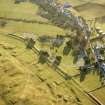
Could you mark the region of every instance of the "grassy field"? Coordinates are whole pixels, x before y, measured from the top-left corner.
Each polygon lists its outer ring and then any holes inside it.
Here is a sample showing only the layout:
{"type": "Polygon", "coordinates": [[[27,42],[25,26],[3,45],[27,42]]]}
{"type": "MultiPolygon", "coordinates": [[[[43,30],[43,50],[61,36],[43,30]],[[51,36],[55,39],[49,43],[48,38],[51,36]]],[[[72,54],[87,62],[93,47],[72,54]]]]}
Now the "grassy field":
{"type": "Polygon", "coordinates": [[[33,20],[38,21],[47,22],[47,20],[43,18],[38,15],[37,14],[38,10],[38,6],[34,4],[29,3],[29,2],[18,4],[14,4],[14,0],[0,0],[0,17],[4,17],[13,18],[22,19],[33,20]]]}
{"type": "Polygon", "coordinates": [[[30,23],[16,22],[8,22],[5,28],[0,28],[1,33],[2,32],[11,33],[16,33],[21,34],[25,32],[28,33],[35,33],[37,35],[55,35],[60,34],[64,35],[65,33],[66,32],[62,29],[53,25],[47,24],[40,24],[36,23],[34,24],[30,23]]]}
{"type": "MultiPolygon", "coordinates": [[[[60,66],[59,64],[59,67],[64,70],[64,72],[68,73],[68,74],[73,76],[74,75],[79,74],[78,66],[77,68],[75,63],[74,65],[73,62],[74,59],[71,53],[72,53],[72,50],[70,51],[68,55],[63,55],[63,51],[66,44],[67,43],[63,43],[59,48],[49,49],[53,46],[52,45],[51,43],[38,43],[36,44],[37,48],[44,50],[44,51],[48,51],[48,52],[51,56],[55,56],[54,57],[59,55],[60,57],[61,55],[62,59],[60,66]]],[[[66,38],[65,40],[67,40],[66,38]]],[[[81,63],[82,65],[82,62],[81,63]]]]}
{"type": "Polygon", "coordinates": [[[98,73],[92,74],[94,73],[91,73],[86,76],[84,81],[80,82],[80,77],[77,77],[75,78],[80,85],[87,91],[90,91],[100,87],[101,85],[100,78],[99,80],[99,75],[96,74],[98,73]]]}
{"type": "Polygon", "coordinates": [[[7,105],[12,103],[10,102],[14,102],[18,105],[25,103],[24,105],[28,105],[26,104],[32,105],[35,103],[43,105],[49,105],[51,104],[58,105],[60,104],[65,105],[67,101],[68,104],[66,105],[77,105],[78,103],[76,100],[76,96],[78,96],[83,104],[86,103],[85,105],[94,105],[84,94],[78,91],[77,90],[74,94],[70,89],[69,91],[70,88],[75,89],[71,83],[71,81],[69,81],[69,87],[65,86],[68,85],[68,82],[64,81],[64,79],[51,67],[46,64],[42,65],[43,64],[37,64],[38,60],[38,56],[31,50],[27,50],[25,44],[15,39],[8,37],[3,34],[0,34],[0,77],[1,75],[0,84],[0,93],[2,97],[0,101],[0,105],[7,105]],[[43,99],[40,101],[41,97],[43,99]],[[64,100],[67,99],[66,101],[64,100]],[[84,100],[83,98],[84,96],[84,100]]]}
{"type": "MultiPolygon", "coordinates": [[[[41,83],[41,82],[36,75],[38,73],[40,77],[40,78],[45,79],[43,78],[50,80],[51,83],[51,80],[55,80],[52,78],[56,77],[60,80],[59,74],[58,76],[57,73],[50,69],[47,65],[43,65],[44,69],[42,67],[40,64],[36,65],[38,59],[36,55],[31,51],[25,49],[25,45],[22,43],[16,40],[14,40],[10,38],[3,36],[0,35],[0,46],[1,44],[0,51],[1,56],[0,59],[0,67],[1,65],[0,72],[1,72],[0,75],[1,76],[0,83],[0,89],[2,89],[1,92],[4,92],[9,90],[10,92],[6,94],[4,94],[4,99],[3,99],[6,103],[7,104],[10,100],[13,101],[20,99],[23,100],[27,97],[30,102],[30,104],[30,105],[34,105],[31,102],[32,101],[34,100],[34,103],[36,100],[36,103],[40,103],[40,98],[43,97],[42,103],[44,103],[43,105],[46,103],[47,104],[49,104],[50,103],[45,101],[49,101],[52,99],[52,95],[51,95],[49,90],[46,84],[41,83]],[[44,92],[45,90],[46,94],[44,96],[44,92]],[[43,88],[40,87],[43,85],[43,88]],[[2,88],[2,86],[6,86],[2,88]],[[42,71],[43,73],[40,72],[42,71]],[[47,72],[50,71],[52,72],[47,72]],[[46,72],[46,76],[45,74],[46,72]],[[39,90],[38,88],[39,86],[39,90]],[[42,93],[41,91],[42,89],[42,93]],[[33,92],[34,90],[34,94],[33,92]],[[11,46],[12,45],[14,46],[11,46]],[[43,75],[40,75],[41,74],[43,75]],[[29,96],[31,97],[28,97],[29,96]]],[[[55,81],[57,81],[56,79],[55,81]]],[[[26,102],[27,104],[27,101],[26,102]]],[[[0,104],[1,105],[1,102],[0,104]]]]}
{"type": "Polygon", "coordinates": [[[85,3],[87,1],[77,0],[58,0],[59,2],[63,4],[63,3],[67,2],[71,4],[73,5],[71,6],[75,6],[80,5],[85,3]]]}
{"type": "Polygon", "coordinates": [[[0,0],[0,17],[4,17],[4,21],[6,17],[7,18],[11,18],[11,20],[11,21],[5,20],[7,21],[7,25],[4,29],[0,28],[1,31],[8,32],[18,33],[27,32],[32,32],[30,33],[34,32],[34,33],[39,35],[44,34],[48,35],[63,34],[65,33],[64,30],[57,27],[53,25],[46,19],[41,17],[37,14],[38,10],[39,10],[37,5],[29,3],[30,2],[27,2],[19,4],[14,4],[14,0],[0,0]],[[33,24],[34,23],[27,24],[27,23],[20,21],[22,22],[18,22],[12,21],[12,19],[23,19],[37,22],[33,24]],[[39,23],[41,22],[44,24],[39,23]]]}
{"type": "Polygon", "coordinates": [[[89,0],[57,0],[60,1],[62,3],[68,2],[69,3],[73,5],[74,9],[78,10],[76,11],[80,13],[80,15],[87,19],[93,19],[97,17],[105,16],[105,12],[104,14],[105,8],[105,1],[103,0],[91,0],[93,1],[89,0]]]}
{"type": "Polygon", "coordinates": [[[95,3],[104,4],[105,2],[104,0],[57,0],[60,1],[62,3],[68,2],[74,5],[75,6],[83,4],[88,2],[95,3]]]}
{"type": "Polygon", "coordinates": [[[101,101],[103,105],[105,104],[105,87],[102,88],[91,93],[95,96],[95,97],[101,101]]]}
{"type": "Polygon", "coordinates": [[[76,7],[75,8],[81,15],[82,16],[87,19],[93,19],[97,17],[97,18],[101,17],[105,15],[104,10],[105,12],[105,5],[96,3],[87,3],[76,7]]]}

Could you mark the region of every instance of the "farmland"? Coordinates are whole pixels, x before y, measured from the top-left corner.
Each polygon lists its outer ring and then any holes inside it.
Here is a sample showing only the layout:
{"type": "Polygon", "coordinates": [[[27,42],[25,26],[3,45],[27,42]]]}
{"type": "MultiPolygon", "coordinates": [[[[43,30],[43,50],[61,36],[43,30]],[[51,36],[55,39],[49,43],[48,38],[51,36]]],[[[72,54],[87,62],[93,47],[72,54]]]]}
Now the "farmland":
{"type": "MultiPolygon", "coordinates": [[[[15,0],[0,0],[0,105],[98,105],[97,100],[101,103],[104,105],[105,103],[105,98],[104,94],[105,88],[100,81],[99,74],[92,69],[90,73],[86,75],[84,81],[80,82],[80,73],[79,66],[84,64],[83,60],[81,60],[76,63],[75,62],[73,49],[71,49],[68,54],[64,54],[65,47],[68,40],[68,35],[74,35],[70,30],[59,26],[52,22],[51,19],[46,18],[40,15],[40,11],[43,9],[35,3],[30,2],[30,0],[26,0],[26,2],[22,2],[18,4],[15,4],[15,0]],[[34,35],[36,41],[33,49],[27,49],[27,41],[23,38],[25,34],[34,35]],[[52,48],[53,39],[59,35],[63,36],[64,40],[63,44],[59,47],[52,48]],[[40,58],[40,51],[42,50],[48,52],[50,56],[47,60],[47,63],[43,64],[39,62],[40,58]],[[63,61],[57,67],[52,64],[52,58],[57,56],[61,56],[63,61]],[[42,37],[52,38],[51,41],[46,42],[42,42],[38,39],[44,38],[42,37]],[[90,95],[96,97],[98,100],[91,99],[90,95]],[[4,26],[1,25],[2,22],[5,22],[4,26]]],[[[91,20],[97,18],[98,18],[96,25],[100,27],[104,32],[105,28],[105,24],[99,21],[105,16],[104,10],[105,11],[105,0],[92,0],[94,1],[88,0],[57,0],[61,4],[68,2],[74,6],[70,11],[74,11],[78,16],[78,14],[87,20],[91,20]]],[[[86,23],[90,24],[89,21],[86,23]]]]}

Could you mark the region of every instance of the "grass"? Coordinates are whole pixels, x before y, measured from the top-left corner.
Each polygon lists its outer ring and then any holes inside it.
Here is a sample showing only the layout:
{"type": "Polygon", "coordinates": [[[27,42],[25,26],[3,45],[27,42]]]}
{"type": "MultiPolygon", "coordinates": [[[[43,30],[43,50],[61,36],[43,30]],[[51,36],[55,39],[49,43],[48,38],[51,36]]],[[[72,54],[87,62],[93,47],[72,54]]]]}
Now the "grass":
{"type": "MultiPolygon", "coordinates": [[[[13,101],[17,101],[17,105],[18,104],[19,104],[18,102],[22,102],[17,100],[24,100],[25,103],[30,103],[30,105],[32,105],[35,103],[39,104],[46,105],[50,103],[56,102],[58,105],[62,103],[62,105],[64,105],[66,104],[64,100],[63,102],[63,97],[71,97],[71,101],[69,98],[68,103],[71,105],[74,103],[77,103],[75,99],[75,94],[70,91],[69,89],[71,88],[71,82],[69,82],[69,85],[70,87],[66,87],[64,79],[51,67],[50,68],[47,64],[41,65],[43,64],[36,64],[38,60],[38,58],[36,54],[35,54],[30,50],[26,50],[25,44],[21,42],[12,38],[10,38],[1,34],[0,35],[0,54],[3,56],[0,56],[0,65],[1,66],[4,68],[0,69],[1,74],[0,85],[1,92],[7,92],[9,88],[10,93],[2,94],[3,96],[3,101],[7,103],[6,104],[10,102],[10,100],[13,101]],[[60,93],[62,98],[58,101],[57,95],[59,95],[60,93]],[[43,79],[47,80],[43,82],[40,81],[39,77],[43,79]],[[44,99],[40,102],[39,98],[43,98],[44,99]],[[13,56],[14,52],[17,55],[13,56]],[[4,74],[4,69],[7,72],[5,73],[4,74]],[[53,91],[55,95],[53,95],[52,91],[53,91]],[[11,47],[12,47],[12,49],[8,49],[11,47]],[[39,76],[38,78],[37,75],[39,76]]],[[[91,101],[86,98],[81,92],[77,91],[76,93],[80,98],[82,101],[82,103],[88,103],[85,105],[94,105],[91,101]],[[85,97],[84,98],[84,99],[81,98],[85,97]]]]}
{"type": "Polygon", "coordinates": [[[86,3],[88,4],[78,6],[75,8],[80,14],[82,16],[87,19],[93,19],[97,17],[101,17],[105,15],[104,10],[105,10],[105,6],[102,5],[104,4],[92,3],[86,3]]]}
{"type": "Polygon", "coordinates": [[[63,4],[63,3],[67,2],[73,5],[74,6],[80,5],[85,3],[87,1],[75,0],[58,0],[59,2],[63,4]]]}
{"type": "Polygon", "coordinates": [[[99,99],[100,102],[104,105],[105,103],[105,87],[102,88],[91,93],[98,99],[99,99]]]}
{"type": "Polygon", "coordinates": [[[56,56],[61,56],[62,58],[61,64],[59,66],[62,70],[72,76],[78,74],[79,74],[78,66],[77,68],[75,63],[74,65],[73,63],[73,57],[71,53],[73,52],[71,50],[68,55],[63,55],[63,50],[66,44],[67,43],[63,43],[59,48],[49,49],[52,47],[52,43],[37,43],[36,45],[38,49],[42,49],[43,50],[48,51],[48,52],[50,55],[55,57],[56,56]],[[57,49],[57,53],[56,51],[57,49]]]}
{"type": "Polygon", "coordinates": [[[0,1],[0,17],[4,17],[13,18],[20,19],[33,20],[38,21],[47,22],[47,19],[45,19],[41,17],[38,15],[37,14],[38,10],[38,6],[34,4],[29,3],[27,2],[28,3],[14,4],[14,0],[3,0],[5,1],[1,0],[0,1]]]}
{"type": "Polygon", "coordinates": [[[9,90],[10,92],[5,94],[1,94],[3,95],[3,101],[7,103],[9,103],[11,99],[11,101],[15,101],[20,102],[19,99],[23,100],[27,103],[30,103],[30,105],[33,105],[33,103],[42,104],[42,105],[46,105],[50,103],[53,103],[53,100],[57,101],[57,103],[59,104],[61,103],[64,105],[65,105],[65,103],[62,98],[60,102],[59,100],[58,102],[55,96],[56,96],[60,94],[64,97],[66,96],[74,98],[69,102],[70,104],[75,103],[75,95],[64,85],[58,86],[61,84],[65,81],[64,80],[54,69],[50,67],[46,64],[42,65],[43,64],[36,64],[38,60],[38,59],[37,55],[30,50],[26,50],[26,48],[24,44],[19,41],[16,40],[5,36],[4,35],[0,35],[0,54],[2,55],[0,58],[0,66],[2,67],[0,70],[1,75],[0,73],[1,78],[0,81],[0,86],[1,92],[5,92],[9,90]],[[46,80],[46,81],[42,83],[38,78],[37,75],[41,78],[46,80]],[[53,91],[55,95],[54,97],[53,95],[51,91],[53,91]],[[43,99],[40,103],[40,98],[44,98],[43,99]],[[14,57],[13,55],[14,51],[16,55],[14,57]],[[50,85],[53,87],[47,87],[50,85]],[[11,47],[12,47],[12,49],[8,49],[11,47]],[[4,46],[6,46],[6,50],[5,48],[4,46]],[[6,72],[6,73],[4,72],[5,70],[6,72]],[[49,85],[45,85],[48,84],[50,84],[49,85]],[[29,100],[24,100],[27,99],[29,100]],[[59,85],[57,85],[58,83],[59,85]],[[52,89],[49,89],[50,88],[52,89]]]}
{"type": "Polygon", "coordinates": [[[87,75],[86,74],[85,80],[81,82],[80,81],[80,77],[76,77],[75,79],[80,85],[81,86],[87,91],[87,92],[95,89],[100,87],[101,85],[101,83],[99,79],[99,74],[98,76],[95,72],[95,74],[91,73],[87,75]]]}
{"type": "MultiPolygon", "coordinates": [[[[16,40],[2,35],[1,33],[15,33],[18,35],[23,35],[21,34],[25,32],[29,33],[33,33],[32,32],[39,36],[44,35],[49,35],[54,36],[58,34],[65,35],[65,30],[62,29],[53,25],[47,20],[39,16],[37,13],[39,9],[37,5],[29,3],[22,3],[18,5],[14,4],[14,0],[0,0],[0,16],[3,17],[20,19],[35,20],[35,21],[48,23],[49,24],[45,24],[33,23],[35,24],[29,23],[17,22],[11,21],[7,21],[7,25],[4,28],[0,27],[0,52],[2,55],[2,57],[0,57],[0,61],[4,61],[6,63],[0,63],[0,67],[3,66],[2,70],[0,69],[0,75],[1,77],[0,82],[0,86],[1,92],[10,90],[10,93],[8,93],[3,97],[7,100],[4,101],[7,102],[10,100],[14,101],[19,99],[24,100],[26,101],[25,105],[28,103],[28,105],[32,105],[35,103],[45,105],[49,104],[60,105],[60,104],[64,105],[66,104],[63,99],[63,97],[68,96],[69,98],[68,105],[73,105],[78,102],[75,100],[75,96],[77,96],[81,99],[81,103],[84,105],[94,105],[88,98],[71,83],[71,80],[69,83],[64,81],[64,79],[51,67],[46,64],[42,65],[43,64],[37,64],[38,60],[38,56],[31,51],[32,50],[27,50],[25,45],[22,43],[16,40]],[[76,89],[76,94],[72,93],[70,89],[71,89],[71,86],[75,91],[76,89]],[[62,98],[60,99],[57,98],[57,94],[58,95],[61,94],[62,98]],[[10,87],[17,84],[19,84],[20,85],[12,88],[10,87]],[[11,75],[15,75],[17,72],[17,75],[13,77],[9,76],[11,75]],[[5,68],[6,69],[8,73],[4,73],[5,68]],[[69,84],[69,87],[65,87],[67,86],[64,84],[69,84]],[[7,86],[4,88],[2,88],[2,85],[7,86]],[[46,80],[43,82],[40,80],[42,79],[46,80]],[[50,84],[50,88],[48,85],[45,84],[50,84]],[[51,94],[53,90],[54,94],[51,94]],[[42,102],[40,102],[40,99],[42,99],[42,102]]],[[[89,91],[96,88],[100,86],[99,77],[95,74],[88,74],[86,78],[82,83],[79,83],[79,78],[76,78],[77,82],[85,89],[89,91]]],[[[79,73],[79,71],[75,68],[71,68],[72,62],[73,62],[73,58],[70,53],[68,56],[64,56],[60,66],[64,71],[71,75],[74,75],[79,73]]],[[[63,3],[65,2],[69,2],[75,6],[80,5],[88,1],[85,0],[83,1],[74,0],[68,1],[70,0],[59,0],[63,3]]],[[[62,55],[64,45],[62,46],[61,46],[57,53],[54,52],[55,55],[62,55]]],[[[45,49],[49,51],[49,45],[46,46],[42,45],[43,49],[45,49]]],[[[97,94],[98,98],[100,96],[102,96],[104,99],[103,94],[101,95],[98,92],[97,94]]],[[[40,44],[36,44],[38,48],[41,48],[40,44]]],[[[2,100],[0,100],[0,105],[2,105],[2,100]]]]}
{"type": "Polygon", "coordinates": [[[36,23],[32,24],[19,22],[8,21],[7,19],[7,26],[3,29],[4,28],[0,28],[0,31],[4,32],[8,32],[19,33],[19,34],[25,32],[32,32],[30,33],[34,32],[36,34],[41,35],[45,34],[46,35],[50,35],[63,34],[65,33],[64,30],[53,25],[46,19],[39,16],[37,13],[39,9],[37,5],[27,2],[19,4],[14,4],[14,0],[8,0],[10,1],[6,0],[1,0],[0,3],[0,17],[18,19],[23,19],[30,20],[34,21],[32,20],[36,21],[36,23]],[[44,22],[46,24],[41,24],[37,22],[44,22]]]}
{"type": "Polygon", "coordinates": [[[36,23],[34,24],[30,23],[16,22],[8,22],[5,28],[0,28],[1,33],[2,32],[11,33],[17,33],[21,35],[23,34],[21,33],[27,32],[28,33],[32,33],[32,32],[36,34],[37,35],[41,35],[39,36],[44,35],[50,35],[54,36],[58,34],[64,35],[65,33],[66,32],[62,29],[53,25],[47,24],[42,24],[36,23]]]}
{"type": "Polygon", "coordinates": [[[104,13],[105,7],[102,6],[105,6],[105,1],[103,0],[91,0],[93,1],[89,0],[58,0],[59,2],[63,4],[63,3],[67,2],[73,5],[74,9],[76,9],[77,12],[86,19],[94,19],[96,17],[100,17],[105,15],[104,13]],[[90,5],[83,5],[87,3],[90,3],[90,5]]]}
{"type": "Polygon", "coordinates": [[[61,2],[59,3],[65,3],[66,2],[70,3],[74,6],[76,6],[84,4],[88,2],[97,3],[101,4],[105,4],[105,1],[103,0],[57,0],[61,2]]]}

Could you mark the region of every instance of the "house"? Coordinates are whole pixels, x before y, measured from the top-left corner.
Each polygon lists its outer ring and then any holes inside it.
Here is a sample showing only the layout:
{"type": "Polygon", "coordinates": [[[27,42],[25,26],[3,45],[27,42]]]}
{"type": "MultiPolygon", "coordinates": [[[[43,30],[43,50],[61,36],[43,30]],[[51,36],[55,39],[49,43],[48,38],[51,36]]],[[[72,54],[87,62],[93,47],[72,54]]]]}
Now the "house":
{"type": "Polygon", "coordinates": [[[72,7],[72,5],[66,2],[65,4],[64,2],[63,8],[68,8],[72,7]]]}
{"type": "Polygon", "coordinates": [[[36,37],[34,33],[28,33],[26,32],[22,34],[22,38],[24,38],[26,40],[31,39],[35,41],[36,41],[36,37]]]}
{"type": "Polygon", "coordinates": [[[63,44],[64,40],[64,37],[60,35],[56,35],[58,36],[52,41],[52,45],[55,47],[59,47],[63,44]]]}

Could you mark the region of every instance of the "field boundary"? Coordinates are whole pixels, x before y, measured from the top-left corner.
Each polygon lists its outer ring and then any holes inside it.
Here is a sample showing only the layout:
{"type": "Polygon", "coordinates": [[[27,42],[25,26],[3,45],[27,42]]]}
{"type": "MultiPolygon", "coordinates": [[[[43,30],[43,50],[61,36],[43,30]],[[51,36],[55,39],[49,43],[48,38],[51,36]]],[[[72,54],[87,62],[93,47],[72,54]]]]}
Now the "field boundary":
{"type": "Polygon", "coordinates": [[[101,86],[88,92],[89,93],[96,91],[100,89],[105,88],[105,85],[101,86]]]}
{"type": "Polygon", "coordinates": [[[92,93],[88,93],[88,94],[92,99],[98,103],[98,105],[105,105],[101,103],[100,100],[95,97],[92,93]]]}
{"type": "Polygon", "coordinates": [[[3,17],[0,16],[1,21],[2,20],[12,21],[19,22],[27,23],[31,23],[35,24],[33,23],[44,24],[48,24],[48,25],[52,23],[43,22],[34,20],[21,19],[15,18],[3,17]]]}

